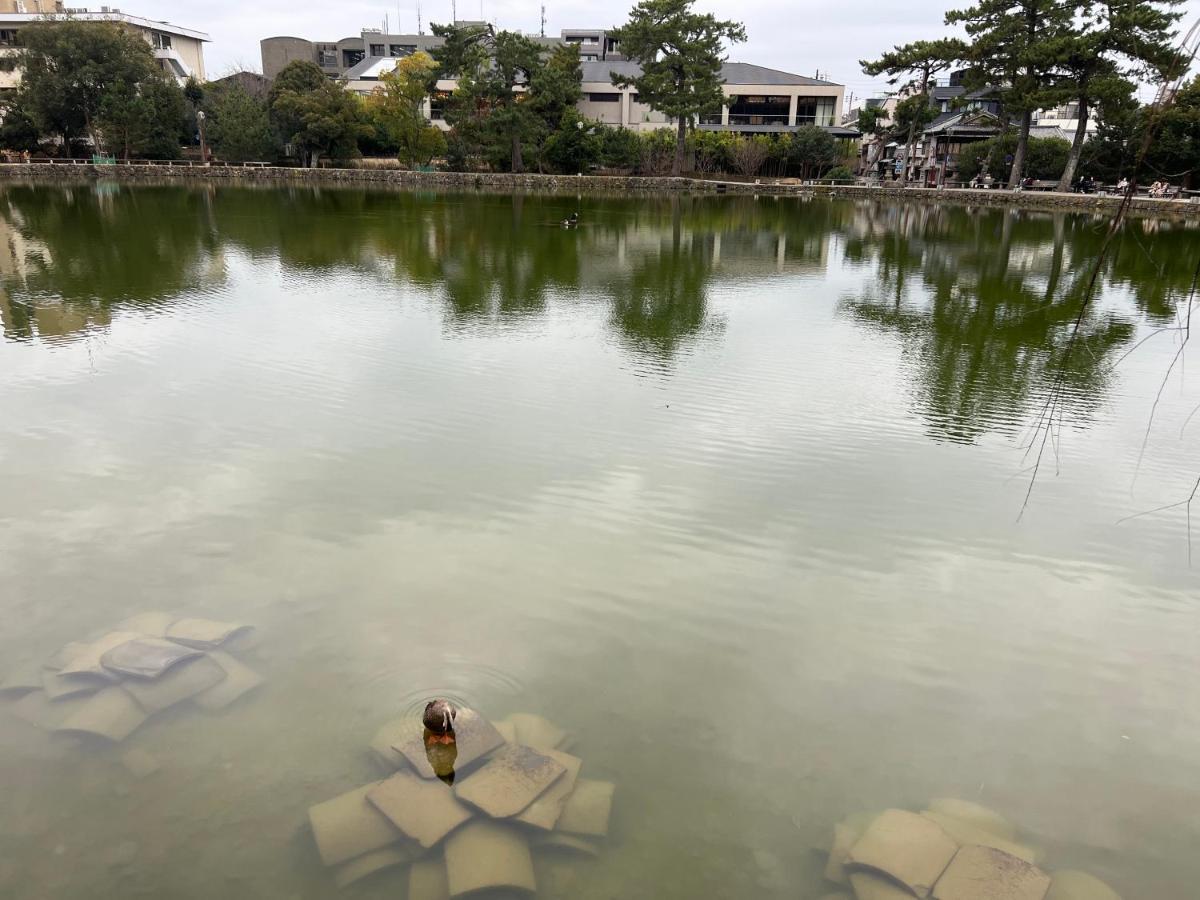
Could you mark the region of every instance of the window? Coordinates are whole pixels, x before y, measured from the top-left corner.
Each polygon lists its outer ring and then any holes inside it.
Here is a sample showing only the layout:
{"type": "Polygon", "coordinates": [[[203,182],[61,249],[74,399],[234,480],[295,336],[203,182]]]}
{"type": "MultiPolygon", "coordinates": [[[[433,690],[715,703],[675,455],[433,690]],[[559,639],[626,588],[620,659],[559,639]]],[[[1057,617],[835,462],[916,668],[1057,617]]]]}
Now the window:
{"type": "Polygon", "coordinates": [[[450,92],[439,91],[433,93],[430,98],[430,118],[433,120],[444,120],[444,113],[446,102],[450,96],[450,92]]]}
{"type": "Polygon", "coordinates": [[[797,97],[797,125],[814,124],[820,126],[833,125],[834,121],[836,97],[797,97]]]}
{"type": "Polygon", "coordinates": [[[382,57],[384,54],[384,44],[370,44],[370,55],[373,57],[382,57]]]}
{"type": "Polygon", "coordinates": [[[337,64],[337,55],[336,50],[326,49],[321,49],[318,55],[318,63],[321,67],[328,68],[336,68],[337,64]]]}
{"type": "Polygon", "coordinates": [[[639,93],[635,93],[631,95],[631,103],[642,103],[639,93]]]}
{"type": "Polygon", "coordinates": [[[615,103],[620,102],[620,93],[589,93],[588,98],[590,102],[599,103],[615,103]]]}
{"type": "Polygon", "coordinates": [[[415,45],[411,45],[391,44],[389,48],[390,56],[395,57],[400,57],[414,53],[417,49],[415,45]]]}
{"type": "Polygon", "coordinates": [[[166,50],[172,48],[172,41],[171,36],[160,32],[151,32],[151,43],[154,48],[166,50]]]}
{"type": "Polygon", "coordinates": [[[0,46],[15,46],[17,38],[17,33],[15,29],[0,29],[0,46]]]}
{"type": "Polygon", "coordinates": [[[342,50],[343,64],[344,68],[350,68],[356,65],[364,59],[366,53],[362,50],[342,50]]]}

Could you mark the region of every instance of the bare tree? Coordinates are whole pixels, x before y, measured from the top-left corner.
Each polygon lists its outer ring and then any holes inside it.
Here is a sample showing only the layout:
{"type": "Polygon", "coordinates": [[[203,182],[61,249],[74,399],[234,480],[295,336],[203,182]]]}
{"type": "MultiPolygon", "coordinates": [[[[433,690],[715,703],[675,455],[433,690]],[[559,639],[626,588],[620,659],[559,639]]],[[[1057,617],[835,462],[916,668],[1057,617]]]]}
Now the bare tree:
{"type": "Polygon", "coordinates": [[[732,148],[732,160],[737,171],[745,177],[751,177],[758,173],[770,155],[770,145],[768,140],[757,137],[751,138],[739,138],[732,148]]]}

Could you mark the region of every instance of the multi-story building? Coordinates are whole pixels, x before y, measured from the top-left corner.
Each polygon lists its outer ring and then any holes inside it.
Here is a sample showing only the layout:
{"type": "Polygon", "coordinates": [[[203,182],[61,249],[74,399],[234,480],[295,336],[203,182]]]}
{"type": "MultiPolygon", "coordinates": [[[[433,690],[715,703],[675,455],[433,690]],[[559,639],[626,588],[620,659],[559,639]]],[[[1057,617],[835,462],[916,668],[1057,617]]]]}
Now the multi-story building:
{"type": "MultiPolygon", "coordinates": [[[[747,63],[732,62],[721,66],[727,104],[700,119],[700,129],[748,134],[783,133],[805,125],[816,125],[841,138],[858,137],[858,131],[839,125],[845,87],[829,81],[797,75],[747,63]]],[[[358,37],[325,44],[292,37],[273,37],[261,41],[263,74],[272,79],[290,62],[299,59],[315,62],[327,75],[341,79],[347,89],[366,96],[378,87],[380,78],[395,67],[397,60],[418,50],[431,51],[441,45],[441,39],[430,35],[395,35],[367,29],[358,37]]],[[[533,37],[547,47],[565,44],[578,46],[581,58],[583,96],[577,107],[587,119],[640,132],[673,126],[674,120],[642,102],[635,88],[613,86],[613,75],[635,76],[641,73],[637,64],[622,57],[618,42],[604,29],[568,29],[555,38],[533,37]]],[[[454,80],[438,81],[433,98],[426,102],[426,114],[436,126],[447,127],[440,114],[441,100],[456,87],[454,80]]]]}
{"type": "MultiPolygon", "coordinates": [[[[372,28],[363,30],[359,35],[332,41],[314,41],[288,36],[269,37],[260,42],[263,75],[273,80],[287,64],[296,60],[312,61],[332,78],[342,77],[368,60],[401,57],[420,50],[431,51],[441,45],[442,39],[430,34],[395,34],[372,28]]],[[[578,45],[582,62],[622,60],[616,40],[605,29],[563,29],[558,38],[530,36],[548,46],[563,43],[578,45]]],[[[485,22],[459,21],[460,26],[485,26],[485,22]]]]}
{"type": "MultiPolygon", "coordinates": [[[[181,83],[192,77],[202,81],[206,78],[203,47],[211,38],[202,32],[129,14],[117,9],[102,7],[96,11],[64,7],[61,0],[0,0],[0,57],[14,54],[18,43],[17,36],[20,30],[31,23],[47,20],[48,15],[80,21],[95,21],[115,23],[139,33],[151,46],[161,68],[181,83]]],[[[20,83],[20,70],[0,71],[0,90],[12,90],[20,83]]]]}

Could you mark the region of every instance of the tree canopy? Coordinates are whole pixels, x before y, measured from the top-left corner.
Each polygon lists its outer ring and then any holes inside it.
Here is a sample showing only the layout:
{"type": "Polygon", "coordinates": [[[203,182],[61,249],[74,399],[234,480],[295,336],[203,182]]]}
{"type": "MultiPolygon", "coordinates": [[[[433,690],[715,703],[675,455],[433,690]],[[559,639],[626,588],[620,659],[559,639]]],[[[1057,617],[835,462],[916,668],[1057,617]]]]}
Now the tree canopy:
{"type": "Polygon", "coordinates": [[[283,139],[294,146],[306,166],[315,167],[323,155],[346,159],[358,156],[358,139],[368,133],[360,98],[328,79],[314,63],[306,61],[292,61],[281,71],[269,93],[269,106],[271,118],[283,139]]]}
{"type": "Polygon", "coordinates": [[[33,22],[18,33],[21,47],[17,61],[23,72],[16,103],[40,133],[58,136],[65,146],[86,135],[98,152],[110,146],[127,156],[137,152],[164,158],[178,156],[185,109],[184,97],[179,86],[159,69],[148,42],[136,33],[112,23],[63,20],[33,22]]]}
{"type": "Polygon", "coordinates": [[[676,153],[671,173],[677,177],[682,171],[688,126],[701,114],[722,107],[725,101],[721,71],[726,44],[746,41],[744,25],[696,12],[693,0],[641,0],[631,12],[628,22],[613,33],[624,55],[640,64],[641,72],[638,76],[613,75],[614,86],[634,86],[642,102],[677,120],[676,153]]]}
{"type": "Polygon", "coordinates": [[[401,59],[393,70],[381,76],[380,85],[366,100],[368,114],[389,145],[396,147],[399,160],[410,167],[419,164],[427,164],[432,158],[445,152],[445,141],[440,131],[429,124],[424,114],[424,102],[431,92],[436,76],[437,64],[431,56],[422,50],[401,59]]]}
{"type": "Polygon", "coordinates": [[[207,107],[208,123],[208,137],[216,154],[220,159],[231,162],[262,161],[272,159],[277,153],[277,140],[264,103],[249,95],[239,84],[216,93],[207,107]]]}

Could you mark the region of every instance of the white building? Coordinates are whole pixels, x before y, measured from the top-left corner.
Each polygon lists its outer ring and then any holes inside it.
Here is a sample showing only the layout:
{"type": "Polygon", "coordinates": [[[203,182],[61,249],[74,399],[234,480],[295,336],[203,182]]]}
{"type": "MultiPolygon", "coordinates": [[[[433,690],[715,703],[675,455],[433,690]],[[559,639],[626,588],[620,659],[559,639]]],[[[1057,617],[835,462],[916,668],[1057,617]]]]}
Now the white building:
{"type": "MultiPolygon", "coordinates": [[[[53,17],[35,12],[0,12],[0,57],[17,53],[17,35],[22,28],[35,22],[64,20],[113,22],[139,33],[150,45],[161,68],[181,83],[192,77],[200,81],[206,80],[203,47],[210,39],[206,33],[129,14],[117,9],[102,7],[97,11],[74,9],[63,9],[60,2],[53,17]]],[[[0,91],[14,89],[20,84],[20,70],[0,71],[0,91]]]]}
{"type": "MultiPolygon", "coordinates": [[[[721,71],[727,103],[721,110],[700,118],[699,129],[750,134],[788,132],[805,125],[816,125],[839,137],[857,136],[857,132],[839,125],[844,94],[843,85],[745,63],[724,63],[721,71]]],[[[624,60],[582,61],[582,98],[577,107],[584,117],[608,125],[646,132],[675,126],[672,119],[642,102],[633,87],[616,87],[612,82],[612,75],[637,76],[641,71],[636,63],[624,60]]],[[[368,57],[341,76],[347,89],[366,96],[378,87],[380,76],[393,70],[399,60],[392,57],[368,57]]],[[[436,126],[447,127],[441,117],[437,96],[426,104],[426,114],[436,126]]],[[[457,83],[445,80],[437,82],[437,95],[452,93],[457,83]]]]}

